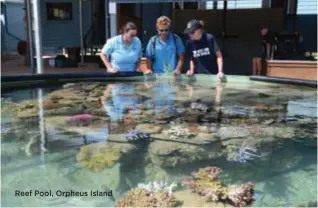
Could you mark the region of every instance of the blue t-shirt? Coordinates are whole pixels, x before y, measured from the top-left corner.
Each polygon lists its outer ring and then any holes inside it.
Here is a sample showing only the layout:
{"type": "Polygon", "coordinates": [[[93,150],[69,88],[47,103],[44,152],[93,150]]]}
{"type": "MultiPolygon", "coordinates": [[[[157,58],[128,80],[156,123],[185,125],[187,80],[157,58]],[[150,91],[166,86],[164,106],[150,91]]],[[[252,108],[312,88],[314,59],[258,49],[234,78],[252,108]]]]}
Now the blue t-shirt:
{"type": "Polygon", "coordinates": [[[151,59],[154,58],[153,60],[153,67],[154,73],[172,73],[175,69],[177,65],[178,61],[177,56],[178,56],[185,53],[185,49],[184,45],[182,41],[179,37],[175,38],[173,34],[170,32],[168,36],[168,38],[165,43],[160,42],[159,36],[155,36],[150,39],[147,45],[146,52],[146,57],[151,59]],[[155,42],[155,49],[153,52],[153,39],[155,42]],[[154,57],[153,56],[154,53],[154,57]]]}
{"type": "Polygon", "coordinates": [[[195,68],[195,73],[198,74],[217,74],[218,72],[216,53],[220,50],[218,45],[213,35],[212,34],[204,33],[201,38],[200,40],[196,41],[192,40],[188,40],[186,43],[186,55],[194,62],[195,68]]]}
{"type": "Polygon", "coordinates": [[[129,109],[135,112],[139,110],[138,105],[141,101],[139,97],[136,94],[136,85],[132,84],[123,83],[121,84],[116,84],[116,85],[111,91],[111,93],[112,99],[105,102],[104,103],[104,107],[108,114],[111,122],[115,122],[120,121],[124,118],[125,111],[129,109]]]}
{"type": "Polygon", "coordinates": [[[126,46],[123,41],[122,35],[118,35],[109,39],[102,49],[102,53],[106,55],[110,60],[111,65],[115,68],[116,68],[120,71],[135,71],[137,62],[141,59],[142,55],[142,49],[141,42],[138,37],[135,37],[130,45],[126,46]]]}

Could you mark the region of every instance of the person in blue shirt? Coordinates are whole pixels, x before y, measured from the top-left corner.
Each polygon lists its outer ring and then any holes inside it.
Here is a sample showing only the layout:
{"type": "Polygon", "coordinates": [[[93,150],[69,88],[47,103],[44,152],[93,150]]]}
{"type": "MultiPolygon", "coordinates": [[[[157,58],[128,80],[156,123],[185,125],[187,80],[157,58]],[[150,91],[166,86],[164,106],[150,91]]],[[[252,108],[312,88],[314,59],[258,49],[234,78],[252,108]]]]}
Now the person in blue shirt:
{"type": "Polygon", "coordinates": [[[128,72],[139,71],[141,56],[142,58],[142,48],[140,38],[136,37],[137,33],[137,28],[135,24],[131,22],[129,22],[124,25],[122,30],[122,34],[113,37],[107,40],[107,42],[103,48],[100,56],[107,69],[107,72],[113,73],[118,72],[128,72]]]}
{"type": "Polygon", "coordinates": [[[171,21],[167,16],[162,16],[157,19],[156,23],[156,27],[158,32],[158,34],[152,37],[149,41],[147,45],[146,51],[147,65],[147,70],[143,73],[150,74],[154,73],[158,74],[169,73],[173,73],[177,75],[181,73],[181,70],[184,60],[185,47],[181,39],[175,34],[171,32],[171,21]]]}
{"type": "Polygon", "coordinates": [[[217,74],[218,78],[223,78],[224,74],[223,73],[223,59],[222,54],[215,39],[213,35],[205,32],[202,23],[198,20],[195,19],[188,22],[187,27],[184,32],[186,34],[189,36],[189,40],[186,43],[186,54],[190,59],[190,68],[187,73],[187,75],[191,76],[194,74],[217,74]]]}

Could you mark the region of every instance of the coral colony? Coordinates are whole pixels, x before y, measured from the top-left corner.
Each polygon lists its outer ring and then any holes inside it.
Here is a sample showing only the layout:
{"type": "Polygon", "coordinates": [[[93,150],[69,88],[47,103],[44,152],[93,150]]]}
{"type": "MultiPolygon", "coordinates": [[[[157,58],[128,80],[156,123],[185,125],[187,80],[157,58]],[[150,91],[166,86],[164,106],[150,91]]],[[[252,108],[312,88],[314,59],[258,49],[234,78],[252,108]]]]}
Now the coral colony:
{"type": "Polygon", "coordinates": [[[137,129],[132,129],[134,130],[129,130],[128,136],[127,134],[124,138],[124,139],[129,142],[130,141],[134,141],[141,140],[150,139],[150,134],[137,129]]]}
{"type": "Polygon", "coordinates": [[[120,200],[116,202],[115,207],[178,207],[183,203],[176,199],[172,194],[173,190],[176,186],[175,182],[170,185],[164,182],[152,182],[147,184],[138,184],[138,187],[130,191],[120,200]]]}
{"type": "Polygon", "coordinates": [[[170,184],[170,185],[166,182],[161,181],[161,182],[154,181],[147,184],[139,183],[137,187],[138,188],[146,189],[150,194],[152,194],[158,191],[162,191],[166,192],[171,196],[173,191],[177,186],[177,184],[175,183],[170,184]]]}
{"type": "Polygon", "coordinates": [[[66,121],[66,124],[76,126],[86,126],[90,125],[94,118],[92,115],[88,114],[79,114],[81,115],[77,115],[69,117],[66,121]]]}
{"type": "Polygon", "coordinates": [[[222,202],[226,202],[233,205],[237,207],[243,207],[249,205],[254,201],[253,196],[254,192],[252,183],[248,183],[238,186],[226,186],[221,183],[218,178],[218,174],[223,171],[219,168],[215,167],[205,167],[207,168],[202,168],[198,171],[192,173],[192,177],[188,178],[183,181],[183,185],[189,188],[192,192],[197,194],[201,196],[208,202],[216,202],[220,201],[222,202]]]}
{"type": "Polygon", "coordinates": [[[257,150],[252,148],[246,147],[240,147],[238,150],[238,151],[235,156],[234,159],[235,162],[245,163],[249,161],[250,160],[256,159],[254,158],[256,157],[258,158],[262,156],[255,154],[257,151],[257,150]]]}
{"type": "Polygon", "coordinates": [[[170,134],[170,139],[187,138],[189,138],[194,136],[196,135],[190,132],[189,131],[189,130],[181,126],[177,125],[176,126],[173,122],[172,124],[171,122],[172,126],[168,131],[168,134],[170,134]]]}
{"type": "Polygon", "coordinates": [[[199,100],[195,101],[197,102],[192,102],[190,107],[192,108],[190,109],[198,110],[203,112],[207,112],[208,110],[208,106],[204,104],[199,100]]]}

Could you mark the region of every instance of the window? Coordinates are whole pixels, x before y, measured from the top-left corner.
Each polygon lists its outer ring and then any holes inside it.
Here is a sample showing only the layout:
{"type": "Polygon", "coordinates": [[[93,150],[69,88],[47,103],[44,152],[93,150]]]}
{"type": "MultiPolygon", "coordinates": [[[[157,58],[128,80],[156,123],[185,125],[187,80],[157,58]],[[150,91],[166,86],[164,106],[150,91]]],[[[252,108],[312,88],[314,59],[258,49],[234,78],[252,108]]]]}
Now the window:
{"type": "Polygon", "coordinates": [[[72,20],[72,3],[48,3],[46,4],[47,10],[47,19],[50,20],[72,20]]]}
{"type": "Polygon", "coordinates": [[[317,14],[317,0],[298,0],[297,10],[297,14],[304,15],[317,14]]]}
{"type": "MultiPolygon", "coordinates": [[[[227,2],[227,8],[230,9],[240,9],[257,8],[262,8],[262,0],[232,0],[227,2]]],[[[213,1],[207,1],[206,4],[206,9],[213,9],[213,1]]],[[[218,1],[217,4],[217,8],[219,9],[223,9],[223,1],[218,1]]]]}

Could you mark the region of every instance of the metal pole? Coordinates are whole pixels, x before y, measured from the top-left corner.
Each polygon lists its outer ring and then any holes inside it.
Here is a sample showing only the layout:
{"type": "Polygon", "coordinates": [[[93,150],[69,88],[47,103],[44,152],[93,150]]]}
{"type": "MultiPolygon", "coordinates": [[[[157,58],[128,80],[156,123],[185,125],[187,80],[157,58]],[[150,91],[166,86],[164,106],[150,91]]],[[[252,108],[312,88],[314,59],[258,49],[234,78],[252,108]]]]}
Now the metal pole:
{"type": "Polygon", "coordinates": [[[81,51],[80,49],[81,53],[81,62],[83,65],[84,61],[84,42],[83,35],[84,37],[83,30],[83,0],[79,0],[79,12],[80,18],[79,23],[80,21],[79,25],[80,23],[80,39],[81,51]]]}
{"type": "Polygon", "coordinates": [[[26,0],[25,4],[26,4],[27,23],[27,28],[28,48],[30,63],[30,68],[32,71],[32,73],[35,73],[34,62],[34,57],[33,44],[33,40],[32,23],[31,6],[31,4],[30,0],[26,0]]]}
{"type": "Polygon", "coordinates": [[[110,32],[109,34],[110,29],[109,14],[109,4],[108,6],[109,1],[108,0],[104,0],[105,4],[105,41],[103,42],[107,43],[106,42],[110,37],[110,32]]]}
{"type": "Polygon", "coordinates": [[[42,74],[43,72],[43,65],[42,54],[43,56],[42,47],[42,34],[41,30],[40,11],[40,0],[33,0],[33,5],[32,3],[33,9],[34,28],[35,45],[37,64],[37,71],[36,69],[37,74],[42,74]]]}
{"type": "Polygon", "coordinates": [[[40,140],[40,153],[41,167],[45,169],[45,155],[44,157],[46,150],[46,138],[45,125],[44,116],[43,99],[43,90],[44,89],[40,88],[37,90],[37,94],[39,105],[39,122],[40,140]]]}

